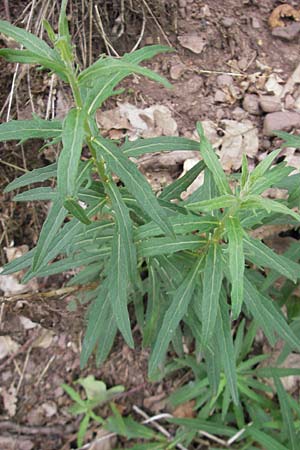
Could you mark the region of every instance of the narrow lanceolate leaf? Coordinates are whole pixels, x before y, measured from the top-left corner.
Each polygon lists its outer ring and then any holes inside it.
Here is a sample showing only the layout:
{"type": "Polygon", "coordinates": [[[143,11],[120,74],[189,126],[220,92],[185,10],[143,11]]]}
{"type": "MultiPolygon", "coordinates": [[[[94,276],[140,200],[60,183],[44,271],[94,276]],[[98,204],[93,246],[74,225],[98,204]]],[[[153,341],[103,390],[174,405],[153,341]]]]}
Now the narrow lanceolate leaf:
{"type": "Polygon", "coordinates": [[[133,337],[132,336],[129,316],[127,307],[128,297],[128,285],[129,281],[128,266],[128,262],[126,250],[123,240],[122,241],[123,236],[117,228],[113,240],[111,255],[111,260],[108,278],[109,278],[109,289],[112,307],[115,319],[118,327],[128,345],[132,348],[134,347],[133,337]]]}
{"type": "Polygon", "coordinates": [[[24,64],[38,65],[50,70],[56,73],[65,81],[67,81],[67,76],[66,78],[65,71],[66,73],[65,67],[62,62],[51,60],[53,59],[47,59],[35,53],[25,50],[5,48],[6,49],[0,49],[0,55],[7,60],[5,61],[14,62],[18,62],[24,64]]]}
{"type": "Polygon", "coordinates": [[[151,70],[129,62],[123,59],[118,59],[110,57],[103,57],[92,65],[83,71],[81,73],[78,78],[81,85],[91,84],[101,76],[106,76],[121,71],[127,71],[128,75],[134,73],[142,75],[146,77],[162,84],[169,88],[173,86],[163,77],[157,74],[151,70]]]}
{"type": "Polygon", "coordinates": [[[173,199],[181,199],[181,195],[192,183],[203,170],[205,166],[204,162],[200,161],[193,167],[184,175],[176,180],[165,188],[159,196],[159,198],[164,200],[169,201],[173,199]]]}
{"type": "Polygon", "coordinates": [[[83,142],[84,134],[84,127],[85,111],[78,109],[71,109],[64,122],[62,135],[63,147],[58,162],[58,171],[57,175],[58,189],[59,194],[63,199],[67,196],[74,196],[76,192],[76,182],[83,142]]]}
{"type": "Polygon", "coordinates": [[[87,225],[91,224],[91,222],[84,210],[77,201],[73,198],[66,198],[66,199],[63,203],[64,206],[68,211],[70,213],[83,224],[87,225]]]}
{"type": "Polygon", "coordinates": [[[158,367],[164,359],[168,346],[179,323],[185,314],[192,297],[196,285],[195,281],[201,267],[202,262],[202,258],[199,258],[180,285],[175,292],[173,296],[172,302],[166,313],[155,343],[149,363],[149,372],[150,376],[155,373],[158,367]]]}
{"type": "Polygon", "coordinates": [[[226,228],[228,239],[229,264],[229,268],[231,279],[232,288],[231,291],[231,301],[233,317],[235,320],[240,313],[243,301],[243,283],[245,260],[243,249],[243,231],[239,219],[234,217],[229,217],[226,222],[226,228]]]}
{"type": "Polygon", "coordinates": [[[273,134],[279,137],[284,140],[282,147],[287,147],[300,148],[300,137],[297,135],[293,135],[290,133],[285,132],[281,131],[274,131],[273,134]]]}
{"type": "Polygon", "coordinates": [[[295,428],[294,423],[294,419],[292,410],[289,404],[289,394],[285,390],[280,379],[274,376],[274,381],[276,390],[279,400],[280,405],[280,409],[282,416],[285,431],[288,437],[290,448],[292,450],[297,450],[299,447],[299,440],[297,437],[295,428]]]}
{"type": "Polygon", "coordinates": [[[13,120],[0,124],[0,141],[17,140],[24,141],[28,139],[38,138],[42,139],[59,138],[62,132],[62,122],[59,120],[44,120],[34,116],[33,120],[13,120]]]}
{"type": "Polygon", "coordinates": [[[148,282],[147,309],[144,329],[143,332],[143,346],[146,347],[152,345],[157,332],[158,325],[162,307],[161,303],[160,292],[160,282],[153,264],[151,259],[148,265],[149,276],[148,277],[148,282]]]}
{"type": "MultiPolygon", "coordinates": [[[[171,224],[175,234],[181,234],[185,233],[196,232],[196,231],[200,234],[209,231],[219,224],[219,221],[214,217],[209,215],[201,216],[189,214],[187,215],[181,215],[177,215],[169,218],[171,224]]],[[[148,223],[139,227],[135,232],[135,239],[140,240],[151,237],[156,236],[163,234],[160,227],[156,223],[152,222],[148,222],[148,223]]]]}
{"type": "Polygon", "coordinates": [[[231,207],[237,204],[237,199],[235,196],[231,195],[222,195],[222,196],[214,198],[209,200],[205,200],[197,202],[191,203],[186,204],[186,208],[187,208],[194,211],[213,211],[211,210],[217,209],[231,207]]]}
{"type": "Polygon", "coordinates": [[[105,183],[105,187],[108,194],[112,203],[112,207],[115,213],[115,217],[117,222],[119,231],[122,236],[121,238],[126,251],[129,271],[129,276],[132,282],[135,283],[137,276],[137,265],[136,248],[133,241],[133,229],[132,222],[129,215],[129,210],[125,204],[123,200],[119,190],[113,181],[105,183]]]}
{"type": "MultiPolygon", "coordinates": [[[[89,91],[85,100],[85,106],[89,115],[92,115],[102,104],[106,99],[119,92],[113,90],[120,82],[124,78],[131,74],[127,70],[123,70],[112,73],[109,77],[103,76],[97,79],[89,91]]],[[[123,55],[123,59],[130,63],[137,64],[158,54],[164,52],[168,52],[172,50],[168,47],[157,45],[148,46],[131,53],[123,55]]]]}
{"type": "Polygon", "coordinates": [[[229,387],[232,398],[235,404],[238,404],[238,391],[237,387],[236,364],[235,353],[231,330],[231,322],[228,309],[226,302],[226,297],[224,292],[222,292],[218,309],[217,318],[217,328],[216,336],[219,348],[219,353],[221,356],[222,363],[224,370],[226,378],[227,384],[229,387]]]}
{"type": "Polygon", "coordinates": [[[282,214],[291,216],[299,222],[300,220],[300,215],[294,211],[278,201],[273,200],[262,197],[258,195],[250,195],[244,198],[246,199],[241,203],[241,208],[246,209],[264,209],[269,212],[274,212],[282,214]]]}
{"type": "Polygon", "coordinates": [[[263,432],[255,427],[251,426],[246,429],[246,435],[250,436],[250,437],[263,446],[264,449],[269,450],[287,450],[287,449],[284,445],[280,444],[280,442],[272,437],[268,434],[263,432]]]}
{"type": "Polygon", "coordinates": [[[41,182],[49,179],[53,177],[56,177],[57,173],[57,164],[55,163],[48,166],[33,170],[17,178],[13,181],[5,188],[4,192],[8,192],[37,182],[41,182]]]}
{"type": "Polygon", "coordinates": [[[220,194],[231,194],[232,192],[224,172],[218,158],[213,149],[211,145],[205,136],[203,128],[199,121],[197,124],[197,130],[200,137],[200,152],[206,165],[213,175],[216,184],[219,190],[220,194]]]}
{"type": "Polygon", "coordinates": [[[80,358],[80,362],[81,368],[85,367],[89,358],[98,342],[100,336],[104,329],[107,329],[107,321],[109,314],[111,315],[110,297],[109,293],[107,279],[102,284],[99,291],[97,297],[93,300],[88,312],[88,323],[83,342],[82,347],[80,358]]]}
{"type": "Polygon", "coordinates": [[[35,272],[42,266],[44,258],[48,253],[59,230],[67,214],[66,210],[57,198],[53,204],[43,225],[38,242],[37,244],[32,266],[32,272],[35,272]]]}
{"type": "Polygon", "coordinates": [[[55,61],[59,61],[57,53],[42,40],[31,33],[21,28],[12,25],[6,21],[0,20],[0,33],[10,37],[17,42],[21,44],[30,51],[37,54],[44,58],[49,59],[55,61]]]}
{"type": "Polygon", "coordinates": [[[250,312],[261,327],[272,345],[275,345],[274,332],[282,339],[289,344],[292,349],[299,351],[300,347],[300,341],[286,321],[285,317],[283,315],[275,306],[272,300],[259,293],[253,284],[245,277],[244,279],[245,301],[250,312]]]}
{"type": "Polygon", "coordinates": [[[108,313],[107,319],[104,326],[100,328],[100,333],[98,337],[98,343],[96,353],[96,365],[98,366],[102,364],[108,356],[111,350],[118,330],[115,319],[112,313],[111,306],[108,313]]]}
{"type": "Polygon", "coordinates": [[[285,276],[295,282],[300,276],[300,265],[282,255],[278,255],[270,248],[261,242],[248,236],[243,238],[243,241],[246,259],[257,265],[261,267],[267,267],[276,270],[280,274],[285,276]]]}
{"type": "Polygon", "coordinates": [[[146,153],[151,153],[169,151],[199,151],[199,143],[193,140],[181,137],[172,137],[162,136],[160,137],[144,139],[138,139],[134,141],[128,141],[120,147],[122,152],[129,157],[136,157],[142,155],[146,153]]]}
{"type": "Polygon", "coordinates": [[[158,238],[154,238],[141,242],[138,247],[138,252],[139,256],[144,257],[156,256],[165,254],[169,254],[184,250],[197,250],[207,242],[197,236],[191,235],[193,236],[177,236],[176,239],[167,237],[158,238]]]}
{"type": "Polygon", "coordinates": [[[223,278],[222,261],[222,254],[220,245],[217,243],[211,243],[207,254],[203,276],[203,296],[201,305],[202,327],[202,347],[206,346],[214,332],[218,310],[220,293],[223,278]]]}
{"type": "Polygon", "coordinates": [[[13,201],[24,201],[28,202],[33,201],[42,201],[53,200],[57,197],[57,193],[52,188],[46,187],[39,187],[41,188],[37,188],[26,191],[17,195],[13,198],[13,201]]]}
{"type": "Polygon", "coordinates": [[[121,154],[117,147],[113,144],[99,137],[93,141],[93,144],[100,155],[107,163],[110,169],[120,177],[125,184],[128,190],[136,199],[144,211],[168,234],[173,234],[172,228],[169,223],[167,215],[164,209],[159,204],[157,199],[153,193],[151,188],[143,176],[138,170],[134,163],[129,160],[128,158],[121,154]]]}
{"type": "Polygon", "coordinates": [[[266,172],[271,166],[276,157],[278,156],[282,149],[278,149],[273,151],[257,165],[250,175],[250,179],[249,180],[251,184],[264,175],[266,172]]]}

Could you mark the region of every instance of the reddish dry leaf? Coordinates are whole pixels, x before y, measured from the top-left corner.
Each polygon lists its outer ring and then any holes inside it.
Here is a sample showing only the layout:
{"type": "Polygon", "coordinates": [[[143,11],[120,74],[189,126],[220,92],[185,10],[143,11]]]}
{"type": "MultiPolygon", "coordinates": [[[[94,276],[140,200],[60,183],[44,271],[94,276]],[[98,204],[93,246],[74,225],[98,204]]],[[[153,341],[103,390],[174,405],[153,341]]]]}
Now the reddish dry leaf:
{"type": "Polygon", "coordinates": [[[196,412],[194,410],[195,402],[196,401],[192,400],[178,406],[173,412],[173,416],[179,418],[191,418],[195,417],[196,412]]]}

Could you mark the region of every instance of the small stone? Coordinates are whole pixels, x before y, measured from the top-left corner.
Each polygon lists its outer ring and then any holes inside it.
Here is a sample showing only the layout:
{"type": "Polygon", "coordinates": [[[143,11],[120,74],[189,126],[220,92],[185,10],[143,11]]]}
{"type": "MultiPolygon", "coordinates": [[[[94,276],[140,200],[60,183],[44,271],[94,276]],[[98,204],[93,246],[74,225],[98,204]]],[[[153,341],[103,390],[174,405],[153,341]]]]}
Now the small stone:
{"type": "Polygon", "coordinates": [[[201,17],[210,17],[211,15],[211,13],[208,5],[204,5],[204,6],[200,8],[200,13],[201,17]]]}
{"type": "Polygon", "coordinates": [[[222,88],[224,87],[231,86],[233,84],[233,80],[232,76],[225,74],[220,74],[222,75],[218,75],[217,80],[217,85],[222,88]]]}
{"type": "Polygon", "coordinates": [[[184,8],[180,8],[178,9],[180,17],[183,19],[187,18],[186,17],[186,9],[184,8]]]}
{"type": "Polygon", "coordinates": [[[280,98],[277,96],[265,95],[263,95],[259,97],[259,104],[262,110],[267,113],[281,111],[282,107],[280,98]]]}
{"type": "Polygon", "coordinates": [[[225,28],[229,28],[233,25],[235,21],[234,18],[230,17],[224,17],[221,22],[222,22],[222,24],[225,28]]]}
{"type": "Polygon", "coordinates": [[[295,22],[291,24],[284,27],[277,27],[272,30],[272,35],[286,41],[291,41],[297,37],[297,36],[300,32],[300,22],[295,22]]]}
{"type": "Polygon", "coordinates": [[[267,150],[269,150],[271,146],[271,143],[269,139],[265,138],[262,141],[261,145],[262,149],[267,150]]]}
{"type": "Polygon", "coordinates": [[[244,110],[254,115],[260,115],[259,99],[258,95],[254,94],[246,94],[243,100],[243,106],[244,110]]]}
{"type": "Polygon", "coordinates": [[[185,8],[187,4],[186,0],[179,0],[178,3],[179,8],[185,8]]]}
{"type": "Polygon", "coordinates": [[[258,29],[261,28],[261,24],[259,20],[257,18],[253,17],[252,20],[252,26],[254,29],[258,29]]]}
{"type": "Polygon", "coordinates": [[[277,130],[284,131],[289,131],[293,128],[300,128],[300,114],[295,112],[291,112],[287,111],[288,112],[275,112],[267,114],[264,120],[263,134],[267,136],[273,136],[273,131],[277,130]]]}
{"type": "Polygon", "coordinates": [[[248,68],[248,64],[249,64],[248,58],[244,57],[242,57],[238,62],[238,67],[242,70],[246,70],[248,68]]]}
{"type": "Polygon", "coordinates": [[[190,34],[191,35],[187,35],[179,36],[178,39],[182,47],[189,49],[191,51],[196,54],[200,54],[203,50],[206,44],[206,42],[204,38],[198,35],[190,34]]]}
{"type": "Polygon", "coordinates": [[[221,90],[217,90],[214,97],[214,101],[218,103],[225,103],[227,99],[227,97],[225,93],[221,90]]]}
{"type": "Polygon", "coordinates": [[[225,117],[225,111],[223,109],[219,108],[218,108],[216,112],[216,117],[217,121],[219,121],[225,117]]]}
{"type": "Polygon", "coordinates": [[[185,70],[185,65],[179,62],[180,63],[176,63],[172,65],[171,64],[170,71],[170,75],[171,79],[176,80],[178,80],[184,72],[185,70]]]}
{"type": "Polygon", "coordinates": [[[236,107],[232,112],[232,118],[237,121],[239,121],[243,120],[246,116],[247,115],[244,109],[240,108],[241,107],[236,107]]]}
{"type": "Polygon", "coordinates": [[[285,109],[289,110],[293,110],[295,106],[295,101],[292,95],[290,94],[288,94],[285,98],[285,104],[284,102],[285,108],[285,109]]]}

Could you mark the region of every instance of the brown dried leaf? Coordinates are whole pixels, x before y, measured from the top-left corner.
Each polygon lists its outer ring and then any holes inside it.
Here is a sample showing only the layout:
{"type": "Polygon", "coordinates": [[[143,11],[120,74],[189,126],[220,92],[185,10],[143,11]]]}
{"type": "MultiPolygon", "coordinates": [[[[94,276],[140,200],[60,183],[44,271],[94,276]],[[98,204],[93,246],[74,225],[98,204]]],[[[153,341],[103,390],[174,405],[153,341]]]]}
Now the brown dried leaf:
{"type": "Polygon", "coordinates": [[[178,418],[191,418],[195,417],[196,412],[194,410],[195,405],[195,401],[193,400],[192,400],[178,406],[173,412],[173,416],[177,417],[178,418]]]}
{"type": "Polygon", "coordinates": [[[285,22],[280,18],[284,18],[286,17],[294,19],[295,21],[299,21],[300,19],[300,10],[296,10],[295,8],[288,4],[283,4],[276,7],[271,14],[269,18],[269,25],[271,28],[280,27],[285,27],[285,22]]]}

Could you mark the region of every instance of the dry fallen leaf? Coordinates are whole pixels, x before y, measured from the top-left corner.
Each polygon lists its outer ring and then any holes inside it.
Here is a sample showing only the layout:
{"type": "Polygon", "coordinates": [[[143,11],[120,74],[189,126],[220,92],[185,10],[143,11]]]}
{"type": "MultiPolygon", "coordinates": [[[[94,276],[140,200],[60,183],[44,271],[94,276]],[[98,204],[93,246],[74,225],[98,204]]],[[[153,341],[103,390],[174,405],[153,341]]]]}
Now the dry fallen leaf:
{"type": "Polygon", "coordinates": [[[15,413],[16,413],[17,393],[16,389],[12,384],[9,389],[3,388],[1,389],[1,393],[3,401],[4,408],[7,412],[9,416],[10,417],[14,417],[15,413]]]}
{"type": "Polygon", "coordinates": [[[191,418],[195,417],[196,411],[194,411],[195,403],[194,399],[178,406],[173,412],[173,416],[179,418],[191,418]]]}
{"type": "Polygon", "coordinates": [[[0,360],[7,356],[8,355],[15,353],[18,350],[19,346],[17,343],[18,342],[13,341],[10,336],[0,336],[0,360]]]}
{"type": "Polygon", "coordinates": [[[285,27],[285,22],[280,18],[284,18],[286,17],[294,19],[295,21],[299,21],[300,19],[300,11],[295,9],[295,8],[288,4],[283,4],[276,7],[271,14],[269,18],[269,24],[271,28],[280,27],[285,27]]]}

